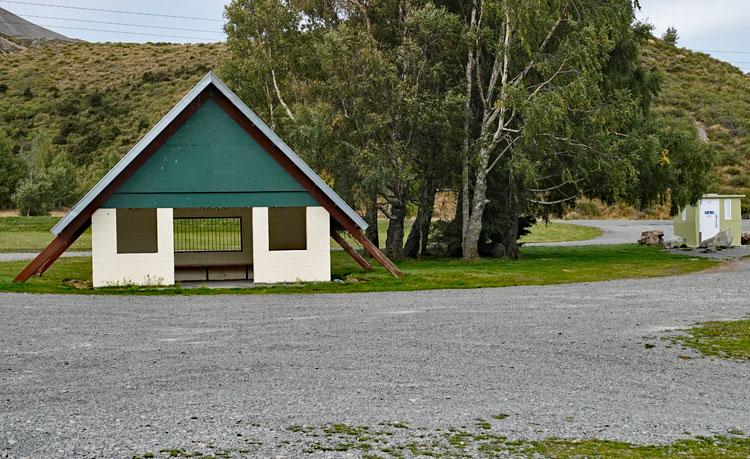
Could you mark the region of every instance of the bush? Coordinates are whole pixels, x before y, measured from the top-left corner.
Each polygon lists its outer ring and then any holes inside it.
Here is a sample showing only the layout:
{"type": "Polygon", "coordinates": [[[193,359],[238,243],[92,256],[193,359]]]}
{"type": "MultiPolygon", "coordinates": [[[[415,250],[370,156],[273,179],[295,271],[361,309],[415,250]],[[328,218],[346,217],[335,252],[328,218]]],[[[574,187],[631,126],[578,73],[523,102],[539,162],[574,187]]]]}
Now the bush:
{"type": "Polygon", "coordinates": [[[429,244],[429,251],[439,256],[448,257],[460,257],[462,252],[461,239],[461,227],[460,222],[440,220],[433,222],[430,226],[430,233],[428,238],[429,244]]]}
{"type": "Polygon", "coordinates": [[[49,211],[53,208],[55,197],[54,189],[50,180],[45,177],[36,180],[30,179],[25,179],[21,181],[12,197],[13,202],[21,214],[28,216],[49,215],[49,211]]]}
{"type": "Polygon", "coordinates": [[[594,201],[588,200],[582,200],[577,202],[574,211],[583,217],[589,217],[587,218],[596,217],[600,217],[602,213],[598,205],[594,201]]]}

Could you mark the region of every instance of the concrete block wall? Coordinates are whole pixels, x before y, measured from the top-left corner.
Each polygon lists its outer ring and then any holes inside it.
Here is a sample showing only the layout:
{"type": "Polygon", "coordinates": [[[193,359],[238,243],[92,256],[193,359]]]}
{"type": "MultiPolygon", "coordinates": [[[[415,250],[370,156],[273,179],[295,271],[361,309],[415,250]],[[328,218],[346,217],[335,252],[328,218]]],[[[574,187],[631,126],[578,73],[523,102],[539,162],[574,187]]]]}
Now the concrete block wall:
{"type": "Polygon", "coordinates": [[[92,252],[93,286],[100,287],[122,285],[174,285],[173,209],[166,209],[157,209],[157,231],[158,251],[154,253],[117,253],[117,234],[116,209],[98,209],[92,216],[92,252]]]}
{"type": "Polygon", "coordinates": [[[323,207],[306,207],[306,234],[307,250],[297,250],[269,251],[269,242],[268,207],[257,207],[253,209],[253,265],[254,283],[272,283],[306,281],[331,281],[330,244],[330,218],[328,213],[323,207]]]}

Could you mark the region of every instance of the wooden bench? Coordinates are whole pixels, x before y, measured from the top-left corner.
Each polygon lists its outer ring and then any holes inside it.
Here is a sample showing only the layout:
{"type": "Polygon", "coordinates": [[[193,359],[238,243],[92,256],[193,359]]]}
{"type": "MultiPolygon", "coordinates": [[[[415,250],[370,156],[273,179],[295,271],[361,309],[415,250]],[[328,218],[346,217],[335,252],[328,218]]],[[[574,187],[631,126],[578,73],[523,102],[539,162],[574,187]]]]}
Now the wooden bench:
{"type": "MultiPolygon", "coordinates": [[[[244,271],[244,276],[243,280],[252,280],[251,273],[252,275],[252,264],[217,264],[213,265],[179,265],[175,266],[175,272],[184,271],[198,272],[201,271],[205,273],[205,281],[216,280],[220,279],[211,279],[210,276],[211,271],[224,270],[229,270],[244,271]]],[[[239,279],[230,279],[234,281],[239,279]]]]}

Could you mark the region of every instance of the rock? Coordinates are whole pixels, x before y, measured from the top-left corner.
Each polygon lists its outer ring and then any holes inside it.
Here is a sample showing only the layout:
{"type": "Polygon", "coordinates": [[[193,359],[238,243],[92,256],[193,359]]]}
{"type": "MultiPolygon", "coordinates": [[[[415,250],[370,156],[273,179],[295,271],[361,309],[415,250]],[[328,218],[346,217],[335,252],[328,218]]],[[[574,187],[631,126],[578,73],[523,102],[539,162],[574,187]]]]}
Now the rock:
{"type": "Polygon", "coordinates": [[[663,246],[664,242],[663,238],[664,232],[657,230],[643,231],[641,237],[638,241],[639,245],[658,246],[663,246]]]}
{"type": "Polygon", "coordinates": [[[747,233],[742,233],[741,240],[741,244],[744,245],[750,245],[750,232],[745,232],[747,233]]]}
{"type": "Polygon", "coordinates": [[[687,247],[685,238],[678,237],[676,238],[665,242],[664,246],[668,249],[674,249],[683,248],[687,247]]]}
{"type": "Polygon", "coordinates": [[[704,241],[699,245],[699,248],[711,249],[713,250],[721,248],[727,248],[731,247],[732,243],[732,234],[731,229],[728,229],[719,233],[715,236],[704,241]]]}

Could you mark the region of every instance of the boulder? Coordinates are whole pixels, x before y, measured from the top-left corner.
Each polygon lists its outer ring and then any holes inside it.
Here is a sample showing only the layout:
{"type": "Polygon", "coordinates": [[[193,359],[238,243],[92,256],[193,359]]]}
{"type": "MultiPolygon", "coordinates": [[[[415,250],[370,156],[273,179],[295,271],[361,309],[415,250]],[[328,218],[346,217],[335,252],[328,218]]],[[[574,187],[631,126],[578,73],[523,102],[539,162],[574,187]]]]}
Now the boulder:
{"type": "Polygon", "coordinates": [[[745,232],[747,233],[742,233],[741,240],[741,244],[744,245],[750,245],[750,232],[745,232]]]}
{"type": "Polygon", "coordinates": [[[651,230],[642,232],[641,237],[638,241],[639,245],[658,246],[663,246],[664,242],[663,238],[664,232],[657,230],[651,230]]]}
{"type": "Polygon", "coordinates": [[[728,248],[731,247],[733,239],[731,229],[728,229],[719,233],[713,237],[703,241],[699,246],[699,248],[712,249],[728,248]]]}

